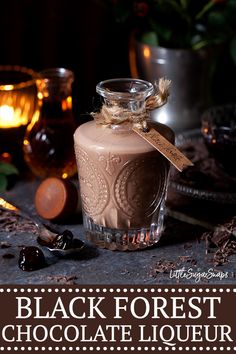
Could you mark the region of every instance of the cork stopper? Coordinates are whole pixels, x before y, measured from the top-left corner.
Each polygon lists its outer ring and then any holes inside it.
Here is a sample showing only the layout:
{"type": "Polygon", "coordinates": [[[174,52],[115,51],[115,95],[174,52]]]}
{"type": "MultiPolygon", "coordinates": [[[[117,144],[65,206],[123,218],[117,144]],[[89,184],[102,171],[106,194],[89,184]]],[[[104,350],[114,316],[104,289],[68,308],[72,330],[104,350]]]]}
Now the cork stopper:
{"type": "Polygon", "coordinates": [[[58,221],[63,220],[72,216],[76,211],[78,203],[78,192],[76,187],[71,181],[67,180],[63,180],[59,178],[55,177],[49,177],[44,180],[39,186],[36,191],[35,198],[35,207],[38,214],[43,218],[49,220],[54,220],[58,221]]]}

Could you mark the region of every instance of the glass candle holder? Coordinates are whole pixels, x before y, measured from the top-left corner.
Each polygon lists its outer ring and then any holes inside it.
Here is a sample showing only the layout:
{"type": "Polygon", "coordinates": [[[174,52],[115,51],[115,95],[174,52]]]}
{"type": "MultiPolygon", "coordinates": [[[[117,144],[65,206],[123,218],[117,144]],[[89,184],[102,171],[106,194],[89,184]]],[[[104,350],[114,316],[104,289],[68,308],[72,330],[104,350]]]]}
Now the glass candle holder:
{"type": "MultiPolygon", "coordinates": [[[[118,124],[111,124],[107,126],[99,125],[93,120],[80,126],[74,134],[75,150],[77,160],[85,231],[88,239],[100,247],[104,247],[113,250],[135,250],[152,246],[158,242],[162,231],[164,212],[164,206],[168,182],[169,168],[169,162],[153,147],[132,130],[132,124],[125,122],[118,124]]],[[[102,96],[106,107],[119,107],[129,114],[143,114],[145,110],[145,99],[153,93],[153,87],[151,83],[142,80],[130,79],[115,79],[99,83],[96,88],[98,93],[102,96]]],[[[173,142],[174,138],[173,133],[167,126],[156,124],[157,129],[169,140],[173,142]]]]}
{"type": "Polygon", "coordinates": [[[204,113],[202,117],[202,124],[201,131],[204,138],[205,143],[210,153],[214,158],[216,162],[224,171],[230,175],[236,176],[236,104],[230,104],[226,105],[212,107],[206,111],[204,113]]]}
{"type": "Polygon", "coordinates": [[[27,125],[32,119],[37,110],[38,105],[36,81],[38,74],[32,70],[24,67],[16,66],[0,66],[0,153],[4,156],[8,155],[13,158],[14,162],[18,163],[23,161],[22,148],[23,139],[25,131],[27,125]]]}

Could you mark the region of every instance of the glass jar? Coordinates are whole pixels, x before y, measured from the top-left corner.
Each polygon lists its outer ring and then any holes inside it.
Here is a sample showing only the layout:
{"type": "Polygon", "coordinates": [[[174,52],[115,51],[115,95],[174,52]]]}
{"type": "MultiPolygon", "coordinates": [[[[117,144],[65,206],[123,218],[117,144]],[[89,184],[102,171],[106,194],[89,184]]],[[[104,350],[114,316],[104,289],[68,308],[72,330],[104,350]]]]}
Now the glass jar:
{"type": "Polygon", "coordinates": [[[36,79],[39,77],[37,73],[31,69],[19,66],[4,65],[0,67],[0,157],[7,161],[11,161],[21,169],[24,165],[22,146],[24,136],[27,125],[33,119],[34,115],[37,111],[37,94],[36,79]]]}
{"type": "MultiPolygon", "coordinates": [[[[164,208],[169,172],[169,162],[152,146],[132,130],[132,123],[124,122],[120,124],[111,124],[105,126],[94,121],[90,121],[80,126],[74,134],[76,156],[77,160],[85,231],[88,239],[99,246],[114,250],[134,250],[150,246],[158,242],[162,231],[164,212],[164,208]]],[[[153,85],[146,81],[134,79],[115,79],[101,82],[96,86],[97,91],[104,99],[104,106],[124,109],[127,114],[145,113],[145,99],[153,93],[153,85]]],[[[156,123],[156,128],[169,140],[173,142],[173,132],[166,126],[156,123]]]]}
{"type": "Polygon", "coordinates": [[[35,175],[44,178],[50,176],[65,178],[73,176],[77,171],[74,151],[73,134],[77,126],[74,117],[72,109],[72,84],[74,79],[74,75],[72,71],[62,68],[53,68],[40,72],[41,79],[37,80],[39,109],[38,113],[28,127],[25,135],[23,148],[25,161],[35,175]]]}

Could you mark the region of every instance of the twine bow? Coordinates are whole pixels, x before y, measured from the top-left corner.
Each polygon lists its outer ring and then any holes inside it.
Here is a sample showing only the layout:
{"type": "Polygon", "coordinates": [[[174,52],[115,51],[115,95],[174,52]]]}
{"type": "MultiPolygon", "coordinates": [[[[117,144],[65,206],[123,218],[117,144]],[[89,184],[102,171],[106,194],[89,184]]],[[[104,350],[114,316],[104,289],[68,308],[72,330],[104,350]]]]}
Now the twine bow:
{"type": "Polygon", "coordinates": [[[91,114],[95,120],[97,124],[108,126],[115,124],[120,124],[125,122],[129,122],[133,124],[133,127],[137,127],[139,129],[143,129],[147,128],[147,119],[148,121],[150,111],[160,107],[166,103],[169,95],[169,89],[171,81],[160,77],[159,81],[154,83],[154,93],[146,100],[144,104],[144,108],[133,112],[129,110],[114,103],[114,104],[110,106],[103,104],[101,111],[98,113],[92,112],[91,114]]]}

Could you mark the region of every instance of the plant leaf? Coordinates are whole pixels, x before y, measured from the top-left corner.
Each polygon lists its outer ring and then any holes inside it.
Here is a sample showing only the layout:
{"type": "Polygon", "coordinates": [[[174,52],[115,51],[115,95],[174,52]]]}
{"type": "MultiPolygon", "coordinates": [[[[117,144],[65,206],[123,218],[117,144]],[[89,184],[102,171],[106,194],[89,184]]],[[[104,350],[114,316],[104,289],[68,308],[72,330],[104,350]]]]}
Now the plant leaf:
{"type": "Polygon", "coordinates": [[[7,181],[7,177],[5,175],[1,174],[0,175],[0,192],[2,192],[6,190],[8,182],[7,181]]]}
{"type": "Polygon", "coordinates": [[[183,9],[186,9],[188,5],[188,2],[185,0],[180,0],[181,5],[183,9]]]}
{"type": "Polygon", "coordinates": [[[19,174],[19,172],[15,166],[9,163],[4,162],[0,162],[0,174],[9,175],[15,174],[19,174]]]}
{"type": "Polygon", "coordinates": [[[213,11],[209,14],[208,18],[209,24],[212,26],[220,28],[224,28],[226,26],[227,28],[227,26],[224,14],[223,14],[219,12],[213,11]]]}
{"type": "Polygon", "coordinates": [[[158,45],[158,41],[157,34],[154,32],[145,32],[141,37],[141,42],[142,42],[151,46],[156,46],[158,45]]]}

